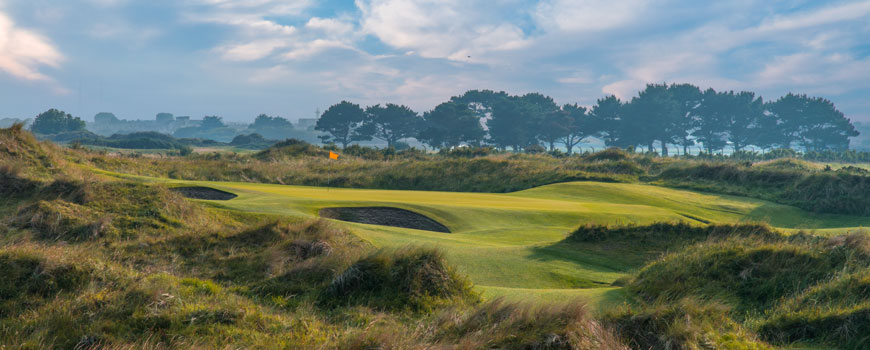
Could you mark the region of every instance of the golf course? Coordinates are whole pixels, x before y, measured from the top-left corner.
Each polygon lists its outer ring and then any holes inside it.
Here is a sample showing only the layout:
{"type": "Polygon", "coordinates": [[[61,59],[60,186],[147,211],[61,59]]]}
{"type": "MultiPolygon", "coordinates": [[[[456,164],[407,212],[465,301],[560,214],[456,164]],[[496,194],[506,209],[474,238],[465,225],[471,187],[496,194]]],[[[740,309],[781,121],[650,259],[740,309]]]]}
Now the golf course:
{"type": "Polygon", "coordinates": [[[135,177],[148,182],[165,182],[170,186],[204,186],[230,192],[239,196],[230,200],[208,201],[211,205],[237,210],[284,215],[295,218],[314,218],[321,209],[336,207],[391,207],[404,209],[424,215],[448,227],[449,233],[339,221],[355,234],[377,247],[398,247],[410,245],[428,245],[443,249],[450,263],[469,278],[486,298],[502,297],[518,300],[562,301],[583,296],[596,305],[624,301],[620,288],[611,286],[615,280],[640,267],[650,258],[637,248],[626,249],[562,241],[570,231],[587,224],[619,225],[643,225],[658,222],[686,222],[694,224],[760,222],[791,232],[803,230],[825,235],[847,233],[870,225],[870,218],[851,216],[813,213],[796,208],[755,199],[672,189],[650,185],[594,182],[577,182],[554,184],[506,194],[354,189],[275,185],[268,184],[166,180],[153,178],[135,177]]]}

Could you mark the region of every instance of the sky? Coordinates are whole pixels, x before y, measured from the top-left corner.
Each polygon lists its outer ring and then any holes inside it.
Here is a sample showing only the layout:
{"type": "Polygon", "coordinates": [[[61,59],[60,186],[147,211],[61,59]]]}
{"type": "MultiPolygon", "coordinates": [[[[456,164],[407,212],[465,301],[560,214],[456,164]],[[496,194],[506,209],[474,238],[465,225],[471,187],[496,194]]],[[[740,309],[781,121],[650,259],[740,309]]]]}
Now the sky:
{"type": "Polygon", "coordinates": [[[228,121],[248,122],[261,113],[292,119],[309,118],[342,99],[365,105],[390,102],[405,104],[421,112],[469,89],[490,89],[514,94],[541,92],[561,103],[591,104],[609,93],[627,100],[648,83],[691,83],[707,89],[755,91],[769,101],[790,92],[828,98],[853,121],[870,122],[870,1],[810,1],[746,0],[720,1],[669,0],[320,0],[0,0],[0,117],[29,118],[50,108],[58,108],[90,121],[96,112],[109,111],[124,119],[152,119],[158,111],[190,116],[219,115],[228,121]]]}

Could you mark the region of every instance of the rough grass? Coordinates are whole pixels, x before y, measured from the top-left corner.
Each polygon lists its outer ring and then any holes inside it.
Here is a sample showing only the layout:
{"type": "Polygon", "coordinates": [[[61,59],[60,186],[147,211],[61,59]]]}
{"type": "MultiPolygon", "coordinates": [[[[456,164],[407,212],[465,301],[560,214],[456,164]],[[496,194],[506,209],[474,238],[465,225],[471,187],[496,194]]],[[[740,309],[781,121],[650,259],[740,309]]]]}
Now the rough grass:
{"type": "Polygon", "coordinates": [[[411,332],[388,322],[373,322],[366,330],[350,334],[339,349],[430,349],[449,350],[470,349],[563,350],[624,350],[628,349],[612,332],[592,317],[584,305],[578,302],[563,304],[540,305],[511,303],[496,300],[468,309],[449,309],[439,312],[429,319],[419,323],[411,332]]]}
{"type": "MultiPolygon", "coordinates": [[[[758,334],[763,340],[776,344],[789,344],[796,341],[835,345],[842,349],[863,349],[870,345],[870,337],[866,337],[870,329],[870,286],[866,271],[870,265],[870,237],[859,231],[848,235],[824,238],[800,234],[792,236],[772,236],[742,235],[705,241],[676,251],[648,264],[627,282],[626,289],[641,300],[639,310],[615,317],[617,323],[636,318],[635,313],[647,313],[663,308],[681,307],[687,298],[700,305],[721,304],[726,320],[713,323],[743,322],[743,327],[758,334]]],[[[651,334],[663,334],[659,330],[651,334]]],[[[638,331],[627,331],[634,335],[638,331]]]]}
{"type": "Polygon", "coordinates": [[[613,329],[619,337],[633,349],[658,350],[728,349],[737,350],[752,350],[771,349],[771,347],[758,339],[753,333],[731,319],[729,307],[713,302],[704,302],[691,299],[682,299],[674,302],[640,306],[624,306],[607,312],[602,317],[607,325],[613,329]]]}
{"type": "Polygon", "coordinates": [[[795,206],[814,212],[860,215],[865,216],[870,215],[870,176],[847,171],[815,171],[805,162],[784,160],[758,165],[723,162],[694,164],[690,163],[672,165],[664,169],[658,177],[658,182],[664,185],[760,198],[795,206]]]}
{"type": "Polygon", "coordinates": [[[435,249],[405,247],[397,250],[380,250],[356,262],[332,280],[321,295],[320,303],[329,306],[363,305],[385,310],[398,310],[409,309],[413,311],[430,311],[441,305],[451,302],[476,302],[479,297],[472,290],[470,282],[446,263],[443,253],[435,249]]]}
{"type": "MultiPolygon", "coordinates": [[[[736,200],[629,184],[565,184],[508,195],[427,193],[411,203],[459,228],[445,249],[413,248],[373,250],[367,241],[325,221],[299,219],[328,198],[339,196],[349,201],[394,201],[406,193],[336,190],[326,193],[281,185],[282,190],[302,192],[305,203],[286,202],[260,191],[263,202],[251,203],[248,188],[238,198],[220,206],[188,201],[158,185],[103,179],[75,163],[132,166],[139,164],[37,142],[19,128],[0,131],[0,172],[8,192],[22,193],[0,206],[4,218],[0,224],[0,344],[11,349],[171,349],[291,348],[358,349],[626,349],[626,344],[641,349],[765,349],[760,339],[780,345],[796,340],[856,349],[867,348],[867,276],[870,242],[862,233],[828,239],[806,235],[785,236],[762,225],[700,225],[706,222],[733,221],[751,211],[777,212],[782,206],[755,206],[736,200]],[[617,263],[627,241],[667,253],[624,281],[635,304],[595,317],[579,303],[544,306],[496,302],[480,304],[467,279],[447,263],[459,256],[489,272],[492,280],[511,275],[513,283],[529,275],[550,274],[548,278],[573,283],[577,273],[608,282],[635,265],[617,263]],[[597,210],[646,222],[646,226],[583,226],[563,241],[564,234],[577,224],[581,207],[586,215],[597,210]],[[293,219],[229,210],[255,204],[280,214],[290,203],[293,219]],[[693,224],[648,224],[663,217],[692,219],[693,224]]],[[[454,159],[450,176],[493,175],[460,184],[476,190],[521,188],[543,182],[605,174],[608,179],[633,179],[654,174],[670,163],[610,151],[597,156],[565,158],[498,155],[454,159]],[[521,176],[498,185],[498,177],[508,178],[515,173],[521,176]]],[[[236,155],[186,160],[139,160],[141,168],[159,175],[169,163],[194,174],[236,177],[247,182],[265,174],[275,176],[289,164],[302,167],[321,161],[319,171],[298,170],[287,175],[321,179],[329,172],[365,169],[343,184],[368,186],[386,178],[366,179],[369,174],[390,174],[389,166],[408,164],[389,186],[447,186],[452,179],[435,179],[441,159],[415,154],[422,166],[397,156],[375,164],[362,149],[343,163],[296,156],[280,160],[260,160],[236,155]],[[216,167],[237,164],[226,169],[188,169],[191,165],[216,167]]],[[[409,231],[352,227],[371,242],[422,243],[444,238],[409,231]]],[[[835,193],[824,182],[814,191],[835,193]]],[[[805,214],[795,210],[791,219],[805,214]]]]}

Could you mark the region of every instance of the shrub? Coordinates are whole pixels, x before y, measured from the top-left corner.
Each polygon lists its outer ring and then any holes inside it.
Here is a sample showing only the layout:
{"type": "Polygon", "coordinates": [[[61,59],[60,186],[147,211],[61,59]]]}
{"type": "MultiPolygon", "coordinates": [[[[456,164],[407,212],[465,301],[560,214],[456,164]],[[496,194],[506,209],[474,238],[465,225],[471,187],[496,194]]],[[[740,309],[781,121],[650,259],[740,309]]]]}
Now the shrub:
{"type": "Polygon", "coordinates": [[[612,147],[604,150],[587,155],[584,156],[585,159],[589,161],[619,161],[624,160],[630,158],[629,153],[619,148],[612,148],[612,147]]]}

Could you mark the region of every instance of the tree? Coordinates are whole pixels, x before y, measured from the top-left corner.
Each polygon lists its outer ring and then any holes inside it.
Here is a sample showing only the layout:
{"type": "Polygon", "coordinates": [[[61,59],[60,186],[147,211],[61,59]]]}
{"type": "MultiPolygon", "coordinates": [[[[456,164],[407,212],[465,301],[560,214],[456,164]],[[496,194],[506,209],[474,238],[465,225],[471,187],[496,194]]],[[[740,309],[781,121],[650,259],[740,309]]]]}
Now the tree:
{"type": "Polygon", "coordinates": [[[590,122],[596,131],[598,136],[602,138],[606,145],[610,147],[620,147],[624,148],[632,145],[631,141],[624,135],[628,134],[626,124],[623,118],[623,114],[624,104],[615,95],[610,95],[600,99],[599,98],[590,111],[590,122]]]}
{"type": "Polygon", "coordinates": [[[62,111],[55,109],[49,109],[49,110],[38,115],[35,119],[31,127],[32,132],[42,134],[55,134],[63,132],[85,130],[85,122],[80,119],[62,111]]]}
{"type": "Polygon", "coordinates": [[[254,123],[250,127],[253,129],[284,129],[293,128],[292,123],[288,120],[284,118],[276,116],[277,117],[272,117],[265,114],[261,114],[255,118],[254,123]]]}
{"type": "Polygon", "coordinates": [[[843,150],[848,148],[850,138],[859,135],[849,119],[845,118],[844,114],[837,109],[831,101],[821,98],[811,98],[804,95],[789,94],[768,105],[770,112],[778,118],[785,135],[791,136],[791,140],[796,141],[807,151],[828,149],[843,150]]]}
{"type": "Polygon", "coordinates": [[[683,147],[683,155],[688,154],[688,148],[694,145],[695,141],[691,136],[692,132],[697,128],[699,123],[697,111],[700,105],[702,93],[698,87],[690,84],[672,84],[667,88],[671,93],[672,97],[677,104],[679,112],[676,117],[675,124],[676,122],[675,131],[678,134],[676,143],[683,147]]]}
{"type": "Polygon", "coordinates": [[[591,116],[587,114],[587,108],[575,104],[571,105],[567,104],[562,107],[561,112],[565,117],[564,133],[558,140],[565,145],[568,154],[573,154],[573,148],[587,137],[593,136],[596,132],[591,116]]]}
{"type": "Polygon", "coordinates": [[[520,151],[523,147],[534,144],[538,144],[538,139],[542,132],[542,127],[545,116],[559,110],[552,98],[538,93],[531,93],[521,96],[511,96],[507,98],[496,100],[492,108],[492,118],[487,121],[491,142],[500,148],[512,147],[516,151],[520,151]]]}
{"type": "MultiPolygon", "coordinates": [[[[553,134],[548,130],[544,130],[547,126],[544,121],[546,117],[560,110],[559,106],[555,102],[551,97],[538,93],[529,93],[520,97],[526,114],[526,125],[532,132],[530,137],[526,140],[525,145],[529,145],[538,144],[543,134],[553,134]]],[[[551,152],[553,149],[553,144],[550,142],[551,152]]]]}
{"type": "Polygon", "coordinates": [[[443,148],[457,146],[463,143],[475,145],[479,145],[486,133],[481,126],[479,119],[475,111],[470,108],[468,104],[452,102],[444,102],[435,107],[432,111],[424,113],[423,118],[423,128],[417,138],[429,145],[436,148],[443,148]]]}
{"type": "Polygon", "coordinates": [[[222,120],[222,117],[216,116],[205,116],[202,121],[200,128],[204,130],[226,127],[222,120]]]}
{"type": "Polygon", "coordinates": [[[314,129],[320,131],[327,133],[327,135],[318,136],[324,143],[333,142],[341,144],[342,148],[346,148],[350,143],[357,141],[366,141],[372,139],[373,129],[371,124],[366,123],[366,113],[359,105],[346,101],[343,101],[330,107],[324,112],[317,121],[314,129]]]}
{"type": "Polygon", "coordinates": [[[366,108],[367,120],[374,128],[374,137],[386,141],[389,147],[395,147],[397,141],[402,139],[416,136],[419,132],[421,121],[417,113],[412,110],[408,107],[403,105],[397,105],[388,103],[384,106],[378,105],[371,106],[366,108]]]}
{"type": "Polygon", "coordinates": [[[756,98],[754,93],[745,91],[735,94],[732,90],[727,93],[720,93],[720,98],[724,99],[723,104],[725,109],[722,114],[724,127],[727,133],[727,139],[730,141],[735,152],[739,151],[744,147],[755,142],[755,138],[758,134],[756,129],[760,127],[761,118],[764,113],[764,104],[761,97],[756,98]]]}
{"type": "Polygon", "coordinates": [[[624,137],[631,141],[632,145],[646,145],[649,152],[653,152],[653,145],[655,141],[660,141],[662,148],[662,156],[668,156],[667,144],[677,142],[681,131],[679,119],[680,107],[673,97],[667,86],[663,84],[648,84],[643,90],[626,105],[623,111],[623,120],[626,124],[624,137]]]}
{"type": "Polygon", "coordinates": [[[549,146],[548,150],[552,153],[555,149],[555,143],[564,137],[569,134],[569,129],[571,125],[571,119],[569,112],[560,109],[549,113],[542,119],[538,137],[549,146]]]}
{"type": "Polygon", "coordinates": [[[701,97],[701,103],[697,109],[698,117],[698,128],[693,132],[693,136],[700,142],[701,142],[708,153],[725,148],[727,135],[726,119],[722,112],[727,108],[727,101],[716,91],[711,88],[704,91],[701,97]]]}
{"type": "Polygon", "coordinates": [[[110,124],[119,122],[119,120],[113,113],[107,112],[100,112],[96,114],[95,113],[94,120],[96,124],[110,124]]]}

